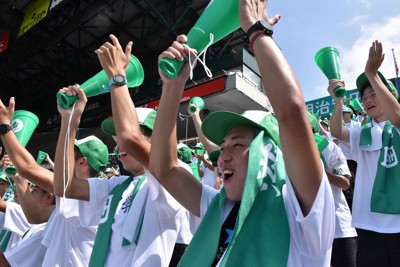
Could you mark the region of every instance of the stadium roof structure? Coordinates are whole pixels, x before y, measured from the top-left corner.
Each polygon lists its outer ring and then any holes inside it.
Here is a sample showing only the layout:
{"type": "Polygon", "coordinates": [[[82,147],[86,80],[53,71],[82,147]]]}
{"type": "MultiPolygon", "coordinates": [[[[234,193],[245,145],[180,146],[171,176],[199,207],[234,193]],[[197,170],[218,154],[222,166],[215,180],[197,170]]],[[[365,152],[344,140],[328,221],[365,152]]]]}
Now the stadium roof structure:
{"type": "MultiPolygon", "coordinates": [[[[41,0],[0,0],[0,30],[10,32],[10,38],[7,49],[0,54],[0,98],[5,104],[12,95],[16,98],[16,109],[28,110],[36,114],[41,120],[37,132],[56,131],[59,126],[59,119],[56,107],[56,94],[58,89],[71,84],[83,82],[101,70],[95,51],[100,45],[109,40],[109,34],[114,33],[123,45],[132,40],[134,44],[132,53],[141,61],[145,72],[145,82],[139,87],[131,89],[131,97],[138,106],[158,98],[161,92],[157,67],[157,57],[179,34],[188,33],[210,1],[203,0],[41,0]],[[34,5],[47,2],[55,6],[48,11],[46,15],[33,13],[30,20],[42,15],[31,27],[18,36],[21,26],[34,5]]],[[[207,58],[213,72],[217,72],[227,68],[227,64],[235,64],[231,59],[246,47],[243,31],[239,29],[209,48],[207,58]]],[[[87,115],[92,118],[82,119],[82,127],[98,127],[99,123],[106,115],[111,113],[109,95],[101,95],[88,100],[88,108],[97,111],[87,115]]],[[[194,78],[200,80],[206,76],[202,71],[197,71],[194,78]]]]}

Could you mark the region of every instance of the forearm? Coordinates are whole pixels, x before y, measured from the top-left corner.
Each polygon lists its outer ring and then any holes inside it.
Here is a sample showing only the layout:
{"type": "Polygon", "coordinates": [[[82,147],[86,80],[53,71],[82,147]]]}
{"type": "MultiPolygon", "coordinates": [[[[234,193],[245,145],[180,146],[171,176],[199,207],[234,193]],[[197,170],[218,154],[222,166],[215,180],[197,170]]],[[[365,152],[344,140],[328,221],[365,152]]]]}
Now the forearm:
{"type": "Polygon", "coordinates": [[[152,138],[152,151],[150,160],[152,168],[155,172],[156,177],[160,176],[161,177],[175,166],[178,164],[177,155],[176,125],[176,115],[179,109],[181,95],[183,91],[183,85],[178,88],[172,88],[164,85],[156,120],[156,121],[152,138]]]}
{"type": "Polygon", "coordinates": [[[380,78],[376,72],[372,74],[366,74],[374,90],[386,117],[390,122],[398,128],[400,128],[400,105],[395,97],[391,93],[387,88],[380,78]]]}
{"type": "Polygon", "coordinates": [[[30,153],[20,143],[14,133],[10,131],[1,138],[8,155],[20,175],[24,177],[29,177],[30,181],[51,192],[53,191],[53,174],[48,170],[38,165],[36,161],[30,153]]]}
{"type": "Polygon", "coordinates": [[[328,179],[330,183],[330,184],[342,189],[342,190],[346,190],[349,189],[350,185],[350,181],[347,177],[339,175],[335,175],[331,173],[327,172],[326,172],[328,179]]]}
{"type": "Polygon", "coordinates": [[[117,135],[118,144],[121,151],[125,152],[132,156],[147,168],[149,163],[150,145],[144,137],[141,132],[135,106],[129,94],[127,86],[122,86],[120,87],[111,88],[111,96],[112,112],[114,120],[114,124],[117,135]]]}
{"type": "Polygon", "coordinates": [[[61,125],[59,136],[57,143],[55,156],[54,179],[54,195],[61,197],[64,195],[64,189],[66,186],[66,194],[73,190],[69,188],[68,181],[74,179],[75,160],[74,151],[74,142],[76,137],[77,125],[80,125],[75,123],[70,125],[70,132],[67,140],[68,120],[63,118],[61,125]],[[69,143],[65,144],[66,140],[69,143]]]}
{"type": "Polygon", "coordinates": [[[314,139],[307,111],[302,93],[298,82],[290,66],[281,51],[272,38],[263,35],[254,41],[254,50],[263,81],[264,86],[279,123],[279,130],[280,138],[287,174],[291,181],[304,214],[307,214],[311,208],[318,190],[322,174],[322,167],[320,163],[319,154],[314,139]]]}
{"type": "Polygon", "coordinates": [[[342,124],[343,118],[342,113],[343,107],[341,99],[337,99],[332,115],[331,124],[331,132],[333,136],[343,141],[348,142],[349,142],[349,130],[342,124]]]}
{"type": "Polygon", "coordinates": [[[201,121],[199,113],[194,113],[192,117],[193,121],[195,126],[196,132],[201,142],[208,153],[210,153],[212,152],[220,149],[220,147],[209,140],[205,137],[201,129],[202,121],[201,121]]]}

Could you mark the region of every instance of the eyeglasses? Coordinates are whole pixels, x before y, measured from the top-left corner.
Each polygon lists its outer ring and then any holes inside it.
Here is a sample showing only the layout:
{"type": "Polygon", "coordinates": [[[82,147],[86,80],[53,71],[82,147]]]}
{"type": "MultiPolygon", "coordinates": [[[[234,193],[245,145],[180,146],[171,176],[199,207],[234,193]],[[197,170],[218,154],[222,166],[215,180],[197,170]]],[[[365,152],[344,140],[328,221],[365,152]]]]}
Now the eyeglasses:
{"type": "Polygon", "coordinates": [[[119,159],[122,157],[126,156],[128,154],[126,153],[120,153],[117,155],[119,159]]]}

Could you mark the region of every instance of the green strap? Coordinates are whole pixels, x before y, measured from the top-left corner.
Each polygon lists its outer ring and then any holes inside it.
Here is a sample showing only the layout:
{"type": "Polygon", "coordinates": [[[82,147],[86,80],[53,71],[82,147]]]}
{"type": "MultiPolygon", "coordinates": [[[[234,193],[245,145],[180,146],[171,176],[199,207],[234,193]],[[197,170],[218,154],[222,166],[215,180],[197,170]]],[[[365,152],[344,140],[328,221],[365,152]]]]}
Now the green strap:
{"type": "Polygon", "coordinates": [[[4,252],[5,252],[9,242],[12,232],[7,230],[3,229],[0,234],[0,250],[4,252]]]}
{"type": "Polygon", "coordinates": [[[122,195],[125,190],[133,180],[132,175],[122,183],[116,186],[111,192],[109,196],[106,201],[105,206],[97,232],[91,256],[90,258],[89,267],[95,267],[104,266],[108,253],[111,235],[112,230],[111,229],[114,219],[117,206],[121,199],[122,195]]]}

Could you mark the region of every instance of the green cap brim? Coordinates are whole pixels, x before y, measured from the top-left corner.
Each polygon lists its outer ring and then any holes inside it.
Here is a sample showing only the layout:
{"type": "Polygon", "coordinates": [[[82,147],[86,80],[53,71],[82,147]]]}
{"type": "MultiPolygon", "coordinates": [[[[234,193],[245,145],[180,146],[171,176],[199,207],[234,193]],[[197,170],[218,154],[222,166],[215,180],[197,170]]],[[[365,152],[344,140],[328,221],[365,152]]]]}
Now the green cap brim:
{"type": "MultiPolygon", "coordinates": [[[[365,83],[369,81],[365,74],[365,72],[361,74],[360,74],[356,80],[356,85],[358,90],[359,90],[363,87],[365,83]]],[[[377,70],[378,75],[382,81],[386,84],[387,84],[387,80],[386,79],[383,75],[383,74],[378,71],[377,70]]]]}
{"type": "Polygon", "coordinates": [[[276,118],[270,113],[265,112],[265,116],[263,117],[262,122],[258,123],[254,121],[247,118],[240,114],[228,111],[218,111],[211,113],[203,120],[202,127],[202,131],[206,138],[218,145],[222,143],[227,133],[233,128],[237,126],[244,125],[252,126],[256,128],[265,130],[277,145],[280,146],[279,133],[278,124],[276,118]],[[268,128],[264,126],[268,124],[268,128]]]}

